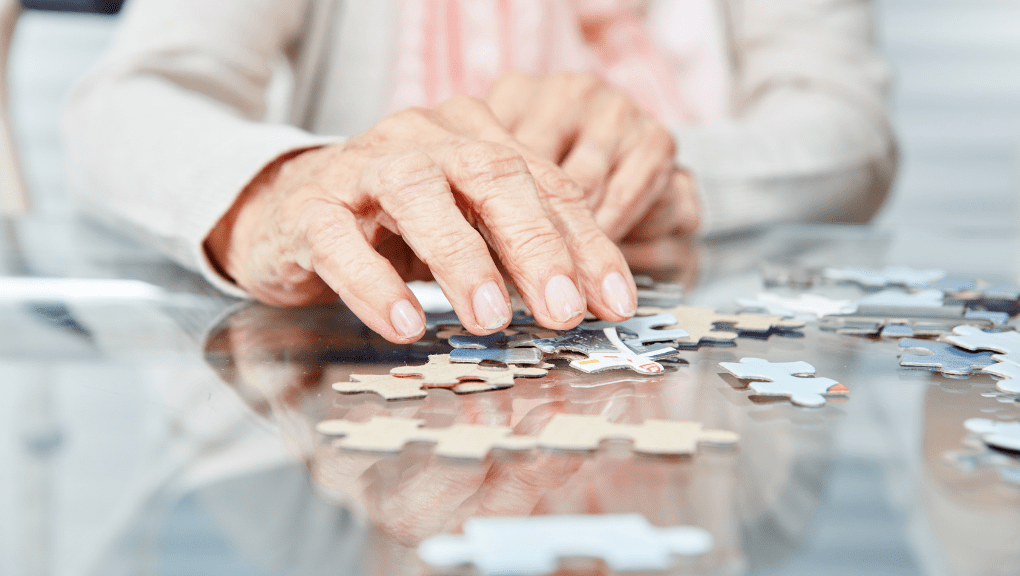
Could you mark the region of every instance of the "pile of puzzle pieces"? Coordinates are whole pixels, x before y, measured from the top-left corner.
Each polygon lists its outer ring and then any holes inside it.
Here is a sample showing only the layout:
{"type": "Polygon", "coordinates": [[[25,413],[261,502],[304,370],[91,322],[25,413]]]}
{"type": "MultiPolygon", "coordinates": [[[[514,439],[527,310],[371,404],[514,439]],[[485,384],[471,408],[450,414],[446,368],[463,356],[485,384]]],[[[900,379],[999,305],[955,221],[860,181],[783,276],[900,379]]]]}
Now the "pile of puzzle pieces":
{"type": "Polygon", "coordinates": [[[666,309],[642,307],[634,318],[621,322],[585,321],[574,329],[558,332],[534,326],[534,319],[524,313],[517,313],[508,329],[484,337],[466,333],[452,313],[427,315],[427,328],[437,331],[437,337],[446,339],[453,349],[449,354],[431,355],[426,365],[395,367],[387,374],[352,374],[349,382],[338,382],[333,386],[336,391],[347,394],[373,392],[388,400],[400,400],[424,398],[429,388],[446,388],[458,393],[484,392],[513,386],[515,378],[532,378],[544,376],[554,366],[547,361],[556,358],[568,358],[570,367],[585,373],[622,369],[645,375],[657,375],[666,371],[661,361],[677,361],[681,349],[696,349],[702,345],[733,345],[740,335],[765,337],[775,332],[789,332],[802,327],[803,322],[770,315],[747,313],[728,315],[706,308],[679,305],[666,309]]]}

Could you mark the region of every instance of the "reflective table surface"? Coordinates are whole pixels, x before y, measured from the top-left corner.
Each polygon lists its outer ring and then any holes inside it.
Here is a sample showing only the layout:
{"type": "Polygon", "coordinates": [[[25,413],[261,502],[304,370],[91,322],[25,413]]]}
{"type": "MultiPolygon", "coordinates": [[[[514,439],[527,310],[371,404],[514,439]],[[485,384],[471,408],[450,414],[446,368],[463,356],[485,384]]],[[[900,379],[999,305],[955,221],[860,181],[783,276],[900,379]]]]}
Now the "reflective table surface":
{"type": "MultiPolygon", "coordinates": [[[[394,346],[369,331],[341,305],[283,310],[222,297],[198,278],[128,239],[86,221],[71,219],[6,221],[0,282],[0,463],[0,574],[444,574],[421,563],[414,547],[430,535],[455,532],[472,516],[641,513],[655,526],[697,525],[712,534],[715,548],[701,556],[677,559],[669,574],[1020,574],[1020,463],[1016,455],[989,450],[962,427],[968,417],[1020,420],[1020,402],[998,394],[988,374],[959,379],[899,367],[897,341],[837,334],[810,322],[800,331],[681,351],[681,361],[655,377],[620,370],[587,375],[559,364],[544,378],[520,380],[510,389],[463,395],[432,389],[423,400],[386,401],[373,394],[338,395],[330,386],[355,374],[384,374],[394,366],[424,364],[428,355],[450,351],[434,331],[413,346],[394,346]],[[536,434],[557,413],[603,415],[613,422],[636,424],[648,419],[691,420],[741,434],[736,448],[701,446],[694,456],[654,457],[634,453],[627,442],[607,442],[594,452],[496,451],[482,463],[439,457],[424,443],[391,455],[338,449],[314,429],[327,417],[361,421],[377,416],[423,419],[430,428],[460,423],[512,426],[516,434],[536,434]],[[805,361],[851,390],[846,400],[812,410],[758,396],[718,366],[748,356],[777,361],[805,361]]],[[[659,281],[683,284],[686,303],[734,311],[736,299],[764,292],[762,266],[773,262],[795,267],[908,265],[996,281],[1016,281],[1017,230],[974,226],[936,233],[861,227],[799,226],[697,244],[674,241],[631,248],[636,270],[659,281]]],[[[573,558],[560,565],[563,574],[610,573],[600,562],[573,558]]],[[[854,299],[865,294],[856,286],[823,286],[809,292],[854,299]]]]}

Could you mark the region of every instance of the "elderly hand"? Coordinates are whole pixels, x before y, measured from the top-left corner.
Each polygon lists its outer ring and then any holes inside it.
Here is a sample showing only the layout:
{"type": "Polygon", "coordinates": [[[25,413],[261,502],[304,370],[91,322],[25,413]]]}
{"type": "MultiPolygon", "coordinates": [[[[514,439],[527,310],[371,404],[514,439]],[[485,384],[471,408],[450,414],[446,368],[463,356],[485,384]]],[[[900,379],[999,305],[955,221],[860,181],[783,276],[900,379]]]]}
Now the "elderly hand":
{"type": "Polygon", "coordinates": [[[492,333],[507,326],[512,315],[507,290],[491,249],[540,324],[550,328],[567,329],[579,323],[586,309],[605,320],[620,321],[634,314],[637,294],[624,256],[596,224],[582,189],[563,170],[524,146],[505,129],[482,100],[458,96],[433,109],[411,109],[396,113],[344,143],[307,151],[285,160],[256,179],[205,242],[211,258],[231,279],[258,299],[274,305],[300,305],[340,297],[363,322],[392,342],[408,343],[425,333],[424,314],[405,282],[423,263],[442,288],[465,327],[475,334],[492,333]]]}
{"type": "Polygon", "coordinates": [[[567,175],[582,187],[599,227],[615,241],[630,237],[649,238],[671,234],[689,234],[699,226],[700,212],[697,196],[690,175],[675,166],[675,146],[672,136],[657,120],[641,110],[627,94],[588,74],[567,73],[539,76],[512,71],[496,82],[486,97],[495,114],[517,140],[547,160],[558,163],[567,175]]]}

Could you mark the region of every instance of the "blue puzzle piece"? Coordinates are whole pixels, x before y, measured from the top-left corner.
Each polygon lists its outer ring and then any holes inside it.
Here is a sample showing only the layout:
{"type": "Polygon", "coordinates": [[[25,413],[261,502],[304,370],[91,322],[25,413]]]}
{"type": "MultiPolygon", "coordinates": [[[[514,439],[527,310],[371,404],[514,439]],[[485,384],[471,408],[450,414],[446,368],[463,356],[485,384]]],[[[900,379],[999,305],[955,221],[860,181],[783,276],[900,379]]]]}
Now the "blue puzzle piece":
{"type": "Polygon", "coordinates": [[[991,358],[995,353],[990,351],[970,352],[944,342],[910,339],[901,339],[898,344],[902,350],[915,349],[921,349],[929,351],[932,355],[919,355],[905,354],[900,357],[900,366],[937,370],[947,375],[960,376],[967,376],[982,368],[997,363],[991,358]]]}
{"type": "Polygon", "coordinates": [[[538,364],[542,362],[543,355],[541,351],[535,348],[486,349],[456,348],[449,353],[450,361],[460,363],[479,363],[486,360],[500,362],[506,364],[538,364]]]}

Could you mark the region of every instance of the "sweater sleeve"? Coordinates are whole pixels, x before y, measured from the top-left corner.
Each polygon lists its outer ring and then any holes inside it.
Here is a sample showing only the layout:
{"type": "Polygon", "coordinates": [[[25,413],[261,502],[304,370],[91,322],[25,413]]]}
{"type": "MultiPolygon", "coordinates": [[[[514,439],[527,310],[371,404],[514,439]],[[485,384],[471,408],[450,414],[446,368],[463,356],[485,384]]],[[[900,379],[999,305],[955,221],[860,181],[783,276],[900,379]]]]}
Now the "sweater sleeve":
{"type": "Polygon", "coordinates": [[[731,0],[724,2],[735,74],[733,120],[702,126],[676,128],[678,163],[692,171],[702,197],[704,212],[702,233],[708,235],[785,221],[824,221],[863,222],[873,216],[887,195],[895,168],[895,146],[885,102],[889,73],[876,48],[871,7],[867,0],[731,0]]]}
{"type": "Polygon", "coordinates": [[[293,47],[300,32],[308,3],[300,0],[134,0],[128,4],[116,37],[102,61],[74,90],[65,108],[64,133],[72,185],[80,195],[85,209],[150,241],[183,265],[200,271],[219,288],[238,297],[245,294],[215,270],[202,249],[205,238],[252,178],[275,159],[288,152],[325,144],[328,140],[291,126],[265,122],[266,94],[274,63],[293,47]]]}

